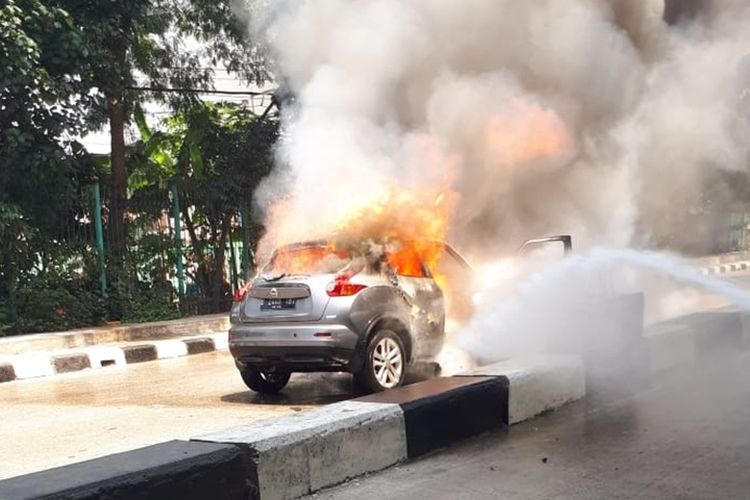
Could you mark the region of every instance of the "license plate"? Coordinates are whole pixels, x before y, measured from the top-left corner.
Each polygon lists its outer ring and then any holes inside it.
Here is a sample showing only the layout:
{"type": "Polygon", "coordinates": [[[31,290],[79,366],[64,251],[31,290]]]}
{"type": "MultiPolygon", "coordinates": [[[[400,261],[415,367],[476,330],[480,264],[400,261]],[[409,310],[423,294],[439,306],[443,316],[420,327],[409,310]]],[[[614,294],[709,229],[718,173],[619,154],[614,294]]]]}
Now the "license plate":
{"type": "Polygon", "coordinates": [[[261,310],[285,310],[294,309],[296,305],[296,299],[263,299],[261,306],[261,310]]]}

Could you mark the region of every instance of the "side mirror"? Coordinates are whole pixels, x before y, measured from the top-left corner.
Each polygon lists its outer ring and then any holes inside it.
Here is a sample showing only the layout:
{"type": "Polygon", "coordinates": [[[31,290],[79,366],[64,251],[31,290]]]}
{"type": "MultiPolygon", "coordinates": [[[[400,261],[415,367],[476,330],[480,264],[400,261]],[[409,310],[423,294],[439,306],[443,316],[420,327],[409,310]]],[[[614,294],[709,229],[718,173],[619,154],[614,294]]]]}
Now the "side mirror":
{"type": "Polygon", "coordinates": [[[572,237],[569,235],[561,235],[557,236],[553,236],[544,238],[528,240],[519,248],[518,253],[525,254],[533,247],[544,244],[557,242],[561,242],[563,246],[564,255],[569,255],[572,251],[572,237]]]}

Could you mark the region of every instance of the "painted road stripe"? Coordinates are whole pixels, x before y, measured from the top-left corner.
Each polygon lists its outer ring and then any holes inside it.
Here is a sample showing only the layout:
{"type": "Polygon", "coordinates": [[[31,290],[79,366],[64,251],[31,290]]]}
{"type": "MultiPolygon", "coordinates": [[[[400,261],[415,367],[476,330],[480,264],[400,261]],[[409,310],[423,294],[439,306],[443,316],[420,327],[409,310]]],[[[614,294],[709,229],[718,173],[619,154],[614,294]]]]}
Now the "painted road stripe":
{"type": "Polygon", "coordinates": [[[157,352],[156,347],[152,344],[141,344],[143,345],[128,346],[124,347],[123,350],[127,364],[150,361],[157,359],[157,352]]]}
{"type": "Polygon", "coordinates": [[[507,425],[507,407],[508,397],[507,380],[503,377],[449,377],[434,379],[353,400],[357,402],[369,402],[399,404],[403,412],[407,445],[407,454],[409,458],[416,457],[474,435],[507,425]]]}
{"type": "Polygon", "coordinates": [[[185,356],[188,354],[188,349],[186,344],[181,340],[161,340],[154,343],[156,351],[157,359],[173,358],[185,356]]]}
{"type": "Polygon", "coordinates": [[[184,342],[186,345],[188,354],[190,355],[214,351],[215,347],[213,339],[206,337],[199,338],[185,339],[184,342]]]}
{"type": "Polygon", "coordinates": [[[25,379],[51,375],[55,374],[54,366],[49,355],[23,355],[23,356],[10,357],[15,373],[17,379],[25,379]]]}
{"type": "Polygon", "coordinates": [[[208,336],[213,340],[216,350],[228,350],[228,331],[221,331],[215,332],[208,336]]]}
{"type": "Polygon", "coordinates": [[[77,352],[79,353],[69,353],[52,356],[52,363],[56,373],[66,373],[91,368],[91,366],[88,355],[85,353],[77,352]]]}
{"type": "Polygon", "coordinates": [[[126,363],[125,353],[121,347],[94,347],[86,349],[86,353],[88,354],[91,367],[95,369],[111,366],[124,366],[126,363]]]}

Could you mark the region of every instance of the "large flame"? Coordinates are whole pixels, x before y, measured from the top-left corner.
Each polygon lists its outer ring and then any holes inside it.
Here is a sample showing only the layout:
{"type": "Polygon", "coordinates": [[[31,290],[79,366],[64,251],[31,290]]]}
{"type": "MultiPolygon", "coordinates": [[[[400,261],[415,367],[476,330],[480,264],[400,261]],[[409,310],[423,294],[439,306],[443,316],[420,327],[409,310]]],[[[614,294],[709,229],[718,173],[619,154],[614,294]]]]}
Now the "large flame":
{"type": "Polygon", "coordinates": [[[445,241],[449,229],[458,196],[452,192],[437,192],[427,189],[423,192],[393,191],[388,193],[379,201],[355,211],[339,225],[333,238],[333,244],[361,254],[383,252],[388,254],[389,263],[406,275],[420,276],[420,260],[426,264],[431,271],[437,269],[442,252],[436,242],[445,241]]]}
{"type": "MultiPolygon", "coordinates": [[[[428,165],[432,168],[410,168],[409,172],[422,172],[422,185],[397,185],[395,179],[387,177],[374,186],[362,185],[360,179],[348,178],[325,179],[336,184],[333,192],[339,196],[315,198],[319,206],[300,205],[292,198],[279,200],[268,210],[266,222],[268,231],[264,238],[266,253],[283,244],[312,240],[327,240],[330,247],[354,256],[365,256],[375,260],[384,258],[403,275],[420,276],[423,262],[444,291],[449,286],[446,277],[438,273],[444,250],[442,243],[446,241],[458,207],[459,197],[455,189],[461,166],[456,156],[445,152],[436,138],[428,134],[419,134],[413,142],[417,164],[428,165]]],[[[563,121],[554,110],[519,99],[512,99],[503,113],[492,115],[487,121],[483,132],[476,139],[492,163],[507,168],[529,168],[566,157],[572,150],[573,141],[563,121]]]]}

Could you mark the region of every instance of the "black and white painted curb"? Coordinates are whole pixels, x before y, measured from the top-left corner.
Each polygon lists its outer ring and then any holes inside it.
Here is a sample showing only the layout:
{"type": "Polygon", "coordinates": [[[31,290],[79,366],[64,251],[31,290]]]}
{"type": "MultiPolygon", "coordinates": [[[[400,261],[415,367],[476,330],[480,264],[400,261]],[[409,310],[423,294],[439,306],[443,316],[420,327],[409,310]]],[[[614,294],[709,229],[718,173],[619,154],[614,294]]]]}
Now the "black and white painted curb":
{"type": "Polygon", "coordinates": [[[205,335],[152,341],[113,346],[94,346],[75,349],[0,356],[0,382],[4,382],[67,373],[89,369],[97,369],[112,366],[119,366],[146,361],[179,357],[188,355],[228,349],[228,334],[225,330],[205,335]]]}
{"type": "Polygon", "coordinates": [[[268,420],[198,437],[189,442],[174,441],[59,468],[0,481],[0,499],[77,498],[141,499],[146,498],[285,500],[298,497],[370,472],[374,472],[487,431],[503,428],[585,396],[585,375],[581,358],[564,356],[502,363],[483,368],[485,376],[467,375],[438,378],[370,396],[329,405],[281,418],[268,420]]]}
{"type": "Polygon", "coordinates": [[[738,262],[704,267],[700,268],[702,274],[707,275],[718,275],[731,273],[736,272],[746,271],[750,269],[750,261],[742,261],[738,262]]]}

